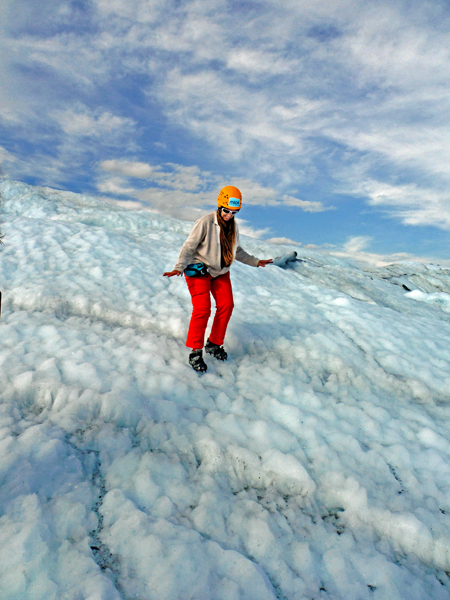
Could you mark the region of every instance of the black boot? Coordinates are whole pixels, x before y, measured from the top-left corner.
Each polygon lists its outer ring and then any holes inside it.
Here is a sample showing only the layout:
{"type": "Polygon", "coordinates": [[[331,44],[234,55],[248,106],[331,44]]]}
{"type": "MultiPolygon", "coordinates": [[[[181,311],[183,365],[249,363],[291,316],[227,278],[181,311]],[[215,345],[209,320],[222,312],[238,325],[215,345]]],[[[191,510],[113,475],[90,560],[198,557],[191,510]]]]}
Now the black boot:
{"type": "Polygon", "coordinates": [[[207,366],[203,359],[201,348],[200,350],[194,350],[190,353],[189,358],[189,363],[195,371],[200,372],[204,372],[207,370],[207,366]]]}
{"type": "Polygon", "coordinates": [[[216,359],[223,361],[226,361],[228,356],[227,353],[222,346],[221,346],[211,343],[208,338],[207,344],[206,342],[205,349],[206,353],[213,355],[216,359]]]}

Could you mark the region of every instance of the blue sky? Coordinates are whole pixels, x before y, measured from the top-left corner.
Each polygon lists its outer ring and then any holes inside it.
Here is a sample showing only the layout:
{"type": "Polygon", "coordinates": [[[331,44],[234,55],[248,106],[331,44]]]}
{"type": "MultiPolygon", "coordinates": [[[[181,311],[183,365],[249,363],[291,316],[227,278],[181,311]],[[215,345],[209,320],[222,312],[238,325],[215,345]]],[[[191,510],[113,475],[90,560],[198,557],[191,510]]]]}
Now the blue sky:
{"type": "Polygon", "coordinates": [[[219,188],[230,182],[241,187],[244,199],[243,230],[276,242],[286,239],[328,251],[390,260],[424,256],[437,260],[450,259],[450,34],[450,7],[444,1],[395,1],[357,2],[353,0],[229,2],[218,0],[169,1],[159,0],[2,1],[0,8],[1,61],[0,66],[0,173],[26,182],[88,193],[191,220],[214,206],[219,188]]]}

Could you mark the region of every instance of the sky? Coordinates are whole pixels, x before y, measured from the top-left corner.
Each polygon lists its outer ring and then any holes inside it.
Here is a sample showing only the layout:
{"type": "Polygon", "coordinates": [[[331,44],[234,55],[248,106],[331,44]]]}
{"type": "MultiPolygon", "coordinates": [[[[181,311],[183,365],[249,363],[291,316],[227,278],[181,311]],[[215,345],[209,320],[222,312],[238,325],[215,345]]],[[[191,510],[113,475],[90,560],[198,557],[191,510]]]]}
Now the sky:
{"type": "Polygon", "coordinates": [[[214,208],[219,188],[230,183],[241,188],[244,202],[240,225],[248,235],[350,255],[378,256],[385,261],[420,257],[440,261],[450,258],[450,166],[450,7],[446,2],[383,0],[366,3],[351,0],[260,2],[129,0],[54,1],[2,0],[0,7],[0,174],[20,181],[109,198],[124,206],[152,211],[192,221],[214,208]]]}

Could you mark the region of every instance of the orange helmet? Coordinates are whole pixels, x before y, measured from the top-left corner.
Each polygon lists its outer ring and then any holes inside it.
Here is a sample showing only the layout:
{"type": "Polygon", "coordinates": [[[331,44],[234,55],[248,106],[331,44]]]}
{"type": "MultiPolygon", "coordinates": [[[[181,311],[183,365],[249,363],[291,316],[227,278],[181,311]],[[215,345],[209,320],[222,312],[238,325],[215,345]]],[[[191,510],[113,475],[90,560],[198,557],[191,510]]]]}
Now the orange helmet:
{"type": "Polygon", "coordinates": [[[217,200],[218,206],[232,210],[239,210],[242,206],[242,195],[239,189],[233,186],[225,186],[220,192],[217,200]]]}

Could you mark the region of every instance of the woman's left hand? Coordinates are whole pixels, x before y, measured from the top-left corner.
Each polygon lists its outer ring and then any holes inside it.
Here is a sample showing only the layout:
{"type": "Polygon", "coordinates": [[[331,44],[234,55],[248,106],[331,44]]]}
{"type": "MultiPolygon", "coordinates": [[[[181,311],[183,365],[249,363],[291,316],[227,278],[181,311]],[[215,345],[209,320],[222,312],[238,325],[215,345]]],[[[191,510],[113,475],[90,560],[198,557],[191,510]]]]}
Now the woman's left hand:
{"type": "Polygon", "coordinates": [[[274,261],[271,259],[267,259],[269,260],[259,260],[257,267],[264,267],[268,264],[272,263],[274,261]]]}

